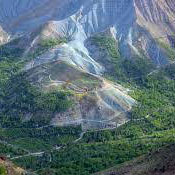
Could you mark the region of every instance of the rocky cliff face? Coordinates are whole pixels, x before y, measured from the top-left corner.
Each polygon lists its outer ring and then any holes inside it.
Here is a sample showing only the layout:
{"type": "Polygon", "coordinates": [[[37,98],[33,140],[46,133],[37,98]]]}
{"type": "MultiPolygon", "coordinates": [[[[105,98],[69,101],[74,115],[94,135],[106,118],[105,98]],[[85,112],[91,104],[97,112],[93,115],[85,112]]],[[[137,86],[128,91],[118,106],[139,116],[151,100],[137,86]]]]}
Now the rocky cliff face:
{"type": "Polygon", "coordinates": [[[76,44],[75,48],[83,47],[84,40],[96,33],[110,29],[115,37],[120,43],[120,51],[125,57],[131,56],[131,53],[138,54],[144,53],[148,57],[150,58],[158,65],[164,64],[168,62],[168,57],[163,49],[162,50],[157,41],[158,39],[172,46],[174,45],[174,39],[173,35],[175,30],[175,24],[174,20],[175,14],[174,9],[175,3],[171,0],[167,1],[163,0],[159,1],[147,0],[142,1],[138,0],[130,0],[132,1],[124,0],[91,0],[87,1],[83,0],[79,1],[75,0],[68,1],[53,0],[52,2],[47,0],[41,1],[38,0],[32,1],[27,0],[23,2],[16,0],[14,1],[8,0],[0,2],[1,9],[0,18],[1,25],[5,31],[13,34],[26,33],[31,32],[42,26],[46,24],[49,31],[48,35],[57,35],[61,36],[64,35],[70,38],[72,45],[76,44]]]}
{"type": "Polygon", "coordinates": [[[2,44],[8,42],[9,37],[7,33],[1,28],[3,27],[0,27],[0,44],[2,44]]]}

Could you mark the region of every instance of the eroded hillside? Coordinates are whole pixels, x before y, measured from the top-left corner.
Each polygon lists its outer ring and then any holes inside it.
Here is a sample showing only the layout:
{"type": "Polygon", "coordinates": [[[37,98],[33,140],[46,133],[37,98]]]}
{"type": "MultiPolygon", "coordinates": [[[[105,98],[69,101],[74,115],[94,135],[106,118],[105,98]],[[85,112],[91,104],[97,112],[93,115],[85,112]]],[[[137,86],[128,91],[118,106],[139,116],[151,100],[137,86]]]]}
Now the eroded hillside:
{"type": "MultiPolygon", "coordinates": [[[[0,24],[3,30],[1,42],[12,41],[11,47],[18,47],[23,49],[23,57],[31,57],[25,67],[25,70],[38,77],[39,83],[47,73],[47,68],[44,68],[37,76],[35,70],[46,65],[56,61],[62,61],[74,66],[81,71],[100,76],[106,74],[114,77],[120,80],[141,78],[142,74],[138,75],[135,73],[128,74],[127,64],[132,64],[133,59],[137,67],[138,61],[134,57],[143,57],[151,63],[142,64],[149,67],[145,70],[145,74],[150,72],[152,68],[151,64],[155,66],[160,66],[168,63],[172,61],[175,54],[172,50],[174,40],[172,35],[175,30],[173,20],[175,14],[173,9],[174,1],[157,1],[155,2],[146,0],[142,1],[136,0],[129,1],[113,0],[108,1],[104,0],[76,1],[77,0],[65,1],[55,0],[51,2],[46,0],[41,3],[39,0],[22,2],[9,0],[1,2],[0,24]],[[126,58],[132,61],[127,62],[126,58]],[[105,37],[99,37],[100,35],[105,37]]],[[[127,96],[126,90],[118,88],[118,84],[114,89],[111,88],[115,86],[111,83],[110,88],[102,88],[100,91],[96,90],[94,94],[98,102],[97,109],[94,108],[88,115],[82,116],[82,112],[75,113],[79,122],[83,117],[93,120],[106,113],[105,117],[99,117],[105,120],[114,119],[113,115],[117,113],[118,107],[113,107],[119,105],[126,114],[128,110],[122,108],[128,104],[130,110],[135,101],[127,96]],[[116,110],[110,112],[101,112],[108,107],[116,110]],[[96,116],[99,106],[102,106],[102,111],[96,116]],[[121,99],[125,99],[125,97],[130,98],[123,103],[121,99]],[[116,94],[112,98],[110,97],[112,93],[116,94]],[[118,92],[120,93],[120,100],[118,92]]],[[[57,79],[52,80],[50,75],[50,84],[59,80],[64,72],[58,72],[57,79]]],[[[66,81],[71,81],[76,78],[70,70],[73,76],[70,80],[66,76],[66,81]]],[[[80,105],[79,111],[86,109],[80,105]]],[[[53,85],[59,87],[58,82],[53,85]]],[[[75,114],[69,111],[70,116],[75,114]]],[[[69,72],[67,67],[64,68],[69,72]]]]}
{"type": "MultiPolygon", "coordinates": [[[[0,152],[20,167],[40,175],[47,174],[56,175],[60,174],[79,175],[95,173],[133,159],[149,152],[154,152],[163,146],[174,143],[175,109],[175,55],[174,42],[175,20],[174,0],[63,0],[0,0],[0,152]]],[[[135,168],[139,168],[145,163],[144,158],[143,163],[135,168]]],[[[162,155],[154,153],[156,158],[162,155]]],[[[130,168],[128,173],[136,170],[130,168]]],[[[1,169],[6,172],[6,166],[1,169]]],[[[150,162],[146,161],[146,168],[150,162]]],[[[9,170],[15,171],[12,166],[9,170]]],[[[153,156],[151,160],[155,161],[153,156]]]]}
{"type": "Polygon", "coordinates": [[[46,0],[41,3],[40,1],[26,1],[23,3],[19,3],[19,1],[12,1],[1,1],[1,6],[2,10],[0,16],[1,25],[5,31],[7,31],[13,35],[31,32],[44,25],[45,30],[44,35],[57,37],[62,36],[69,38],[68,50],[72,48],[80,50],[88,56],[88,52],[84,46],[84,41],[95,33],[101,32],[110,29],[113,35],[120,43],[120,52],[126,57],[130,57],[134,54],[143,54],[153,60],[155,64],[159,65],[167,63],[169,59],[169,55],[166,53],[167,45],[166,49],[159,43],[161,42],[170,46],[174,46],[174,40],[173,36],[175,27],[174,18],[174,1],[157,1],[143,0],[145,1],[134,0],[130,1],[126,0],[122,1],[120,0],[100,1],[102,0],[79,1],[73,0],[64,2],[57,0],[51,2],[46,0]]]}

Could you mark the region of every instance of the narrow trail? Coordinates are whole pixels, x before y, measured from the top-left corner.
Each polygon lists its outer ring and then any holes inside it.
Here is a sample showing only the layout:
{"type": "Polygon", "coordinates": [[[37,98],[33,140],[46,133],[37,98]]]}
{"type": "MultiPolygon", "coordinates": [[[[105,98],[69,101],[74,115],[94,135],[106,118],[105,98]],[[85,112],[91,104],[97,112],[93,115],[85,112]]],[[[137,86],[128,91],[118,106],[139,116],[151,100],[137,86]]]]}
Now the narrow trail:
{"type": "Polygon", "coordinates": [[[129,89],[124,88],[120,85],[119,84],[115,84],[109,81],[104,78],[97,75],[96,75],[89,73],[87,73],[96,77],[102,81],[102,85],[103,85],[102,87],[98,89],[94,88],[93,90],[89,90],[81,87],[79,87],[76,85],[70,82],[68,83],[64,81],[53,80],[51,77],[51,73],[49,76],[49,78],[50,82],[56,85],[63,85],[67,83],[70,87],[67,87],[68,89],[76,91],[78,93],[83,94],[89,92],[95,92],[109,90],[113,88],[116,89],[116,90],[121,92],[124,96],[128,96],[127,94],[129,90],[129,89]]]}
{"type": "Polygon", "coordinates": [[[35,153],[30,153],[25,155],[17,156],[16,156],[9,159],[13,160],[26,157],[35,156],[33,157],[41,156],[46,152],[37,152],[35,153]]]}
{"type": "Polygon", "coordinates": [[[76,143],[81,140],[86,132],[85,131],[81,133],[79,138],[73,141],[73,143],[76,143]]]}
{"type": "MultiPolygon", "coordinates": [[[[11,157],[10,160],[14,160],[26,157],[39,157],[46,153],[47,151],[41,151],[39,152],[31,152],[27,154],[18,156],[11,157]]],[[[81,140],[86,132],[84,130],[80,135],[80,137],[73,141],[72,140],[72,144],[74,144],[81,140]]],[[[65,145],[63,146],[58,146],[60,147],[56,146],[55,148],[55,146],[50,150],[49,151],[50,152],[54,151],[58,151],[66,147],[65,145]]]]}
{"type": "Polygon", "coordinates": [[[165,67],[170,65],[175,64],[175,61],[171,61],[170,63],[163,66],[157,66],[157,68],[149,73],[148,72],[147,77],[153,75],[151,74],[157,73],[161,70],[159,69],[165,68],[165,67]]]}
{"type": "MultiPolygon", "coordinates": [[[[123,124],[119,124],[119,125],[109,128],[97,129],[98,130],[86,131],[81,132],[79,138],[76,139],[72,141],[72,144],[76,144],[77,143],[81,140],[82,140],[84,135],[89,132],[102,131],[107,130],[111,130],[115,129],[123,124]]],[[[34,153],[29,152],[28,154],[12,157],[9,159],[13,160],[18,159],[25,157],[39,157],[43,155],[47,151],[41,151],[39,152],[32,152],[34,153]]],[[[100,89],[100,91],[109,89],[113,87],[119,90],[117,85],[116,87],[115,83],[114,85],[112,85],[105,80],[104,78],[100,77],[100,78],[103,82],[104,86],[100,89]]],[[[74,122],[92,122],[103,123],[105,124],[111,120],[113,119],[103,120],[102,121],[94,120],[81,119],[74,122]]],[[[50,150],[48,151],[58,151],[65,148],[66,146],[65,144],[64,146],[56,147],[55,146],[50,150]]],[[[51,79],[51,75],[49,75],[49,80],[54,83],[61,84],[67,83],[64,81],[59,81],[53,80],[51,79]]],[[[157,67],[156,69],[150,72],[150,73],[146,75],[149,76],[159,71],[161,67],[157,67]]],[[[149,117],[147,115],[145,118],[138,119],[134,119],[131,121],[140,121],[145,119],[149,117]]],[[[39,127],[36,129],[41,129],[52,126],[54,125],[47,125],[45,126],[39,127]]],[[[7,145],[12,146],[16,148],[18,148],[17,147],[11,144],[5,143],[7,142],[0,141],[0,143],[9,144],[7,145]]],[[[172,61],[172,62],[167,65],[170,65],[175,63],[175,61],[172,61]]],[[[128,120],[124,123],[127,123],[131,120],[128,120]]],[[[73,84],[73,86],[77,88],[76,85],[73,84]]]]}
{"type": "MultiPolygon", "coordinates": [[[[15,149],[19,149],[20,147],[17,146],[9,143],[5,141],[0,140],[0,143],[4,145],[8,146],[15,149]]],[[[29,151],[25,149],[21,149],[27,153],[29,153],[29,151]]]]}
{"type": "MultiPolygon", "coordinates": [[[[26,157],[39,157],[43,155],[43,154],[47,152],[45,151],[42,151],[38,152],[30,152],[24,155],[17,156],[9,158],[12,160],[18,159],[26,157]]],[[[80,134],[79,138],[78,138],[73,141],[72,140],[72,144],[74,144],[80,141],[83,137],[85,133],[89,132],[91,131],[82,131],[80,134]]],[[[94,122],[105,123],[111,120],[112,119],[102,121],[90,120],[83,119],[79,121],[83,122],[82,121],[90,122],[94,122]]],[[[58,151],[66,147],[65,145],[63,146],[58,147],[56,146],[55,148],[55,146],[50,150],[48,151],[58,151]]],[[[106,130],[114,129],[117,127],[112,127],[114,128],[109,128],[99,129],[99,131],[106,130]]],[[[39,129],[40,129],[52,126],[54,125],[47,125],[45,126],[36,128],[39,129]]],[[[10,144],[10,146],[14,146],[12,145],[10,144]]]]}
{"type": "Polygon", "coordinates": [[[147,77],[152,75],[153,74],[158,72],[159,71],[159,67],[156,67],[158,68],[152,71],[148,74],[147,73],[147,77]]]}
{"type": "Polygon", "coordinates": [[[51,74],[50,73],[49,78],[50,82],[55,85],[62,85],[67,84],[70,86],[68,88],[71,90],[75,90],[76,92],[80,93],[84,94],[83,93],[87,92],[85,89],[81,88],[74,84],[70,82],[62,81],[54,80],[51,78],[51,74]]]}
{"type": "MultiPolygon", "coordinates": [[[[93,130],[82,131],[80,134],[79,138],[76,139],[72,141],[72,144],[76,144],[77,143],[81,140],[82,140],[84,135],[87,133],[93,132],[104,131],[109,130],[113,130],[121,126],[122,125],[124,124],[117,124],[119,125],[110,128],[106,128],[93,130]]],[[[12,160],[18,159],[26,157],[39,157],[46,153],[46,151],[41,151],[39,152],[35,152],[31,153],[31,152],[27,154],[13,157],[9,158],[12,160]]],[[[56,146],[52,147],[52,149],[48,151],[50,152],[54,151],[58,151],[67,147],[67,145],[62,145],[64,146],[58,146],[60,147],[56,146]]],[[[139,121],[144,120],[150,116],[147,116],[149,115],[145,116],[145,118],[138,119],[134,119],[131,121],[139,121]]],[[[106,123],[106,122],[112,120],[110,119],[108,120],[101,121],[89,120],[84,120],[87,121],[91,121],[106,123]]],[[[125,124],[129,122],[130,121],[132,120],[127,120],[125,123],[125,124]]],[[[9,144],[11,146],[15,146],[10,144],[9,144]]],[[[49,126],[48,124],[47,127],[49,126]]],[[[0,143],[2,142],[1,140],[0,143]]]]}

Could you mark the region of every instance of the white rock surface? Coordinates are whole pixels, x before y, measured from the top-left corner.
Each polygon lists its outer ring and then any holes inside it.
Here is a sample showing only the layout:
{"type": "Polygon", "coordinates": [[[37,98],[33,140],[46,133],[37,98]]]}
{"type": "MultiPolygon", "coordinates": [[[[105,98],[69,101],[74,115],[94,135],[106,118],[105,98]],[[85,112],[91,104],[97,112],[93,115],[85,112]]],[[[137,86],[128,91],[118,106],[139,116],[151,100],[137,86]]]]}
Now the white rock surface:
{"type": "Polygon", "coordinates": [[[164,53],[155,42],[155,38],[159,38],[163,36],[163,41],[170,42],[167,35],[172,35],[175,30],[175,13],[173,9],[175,6],[175,1],[171,0],[167,1],[163,0],[87,0],[45,0],[31,0],[0,0],[0,24],[5,31],[14,34],[31,32],[37,28],[50,22],[49,28],[50,32],[60,36],[67,36],[72,41],[68,45],[77,49],[79,48],[88,55],[88,51],[84,48],[83,43],[86,38],[96,33],[104,31],[110,28],[115,30],[115,34],[120,43],[120,52],[128,58],[133,50],[138,55],[138,46],[134,45],[136,41],[142,41],[139,47],[141,47],[147,56],[149,57],[158,65],[164,64],[168,62],[167,56],[164,53]]]}

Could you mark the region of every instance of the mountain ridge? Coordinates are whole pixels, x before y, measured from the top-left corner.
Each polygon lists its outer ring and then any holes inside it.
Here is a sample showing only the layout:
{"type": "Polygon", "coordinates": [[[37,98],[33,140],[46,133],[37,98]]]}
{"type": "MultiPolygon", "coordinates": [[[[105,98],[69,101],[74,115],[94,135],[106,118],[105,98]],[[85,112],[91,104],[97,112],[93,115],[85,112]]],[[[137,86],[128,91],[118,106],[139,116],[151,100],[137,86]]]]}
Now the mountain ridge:
{"type": "MultiPolygon", "coordinates": [[[[18,166],[40,175],[49,174],[55,175],[62,174],[89,174],[99,172],[109,168],[131,160],[152,151],[151,161],[157,162],[154,156],[165,155],[154,151],[161,149],[167,150],[164,146],[169,145],[175,142],[175,116],[175,87],[175,33],[175,9],[175,1],[171,0],[67,0],[42,0],[0,0],[0,152],[18,166]]],[[[142,157],[143,164],[149,164],[146,157],[142,157]]],[[[138,162],[137,167],[143,166],[138,162]]],[[[135,166],[132,161],[131,167],[135,166]]],[[[127,173],[132,172],[132,168],[127,173]]],[[[163,161],[159,159],[158,163],[163,161]]]]}
{"type": "MultiPolygon", "coordinates": [[[[53,25],[47,27],[56,32],[47,33],[51,36],[57,34],[57,37],[61,36],[72,37],[73,42],[75,40],[77,41],[72,43],[77,44],[83,48],[83,43],[85,39],[95,33],[101,32],[109,28],[113,29],[115,37],[119,40],[120,44],[120,50],[123,55],[127,57],[132,54],[132,50],[137,54],[139,54],[138,48],[144,51],[147,56],[152,58],[155,64],[159,65],[167,63],[167,57],[161,48],[156,42],[154,38],[161,38],[163,34],[166,37],[162,39],[168,44],[172,44],[171,37],[174,31],[175,27],[173,21],[174,14],[172,6],[174,5],[172,1],[157,1],[155,2],[146,0],[142,2],[138,0],[128,1],[126,0],[122,2],[120,0],[114,1],[94,1],[92,0],[88,2],[80,1],[78,2],[74,0],[61,3],[57,0],[52,2],[51,4],[47,1],[40,4],[36,4],[40,1],[35,1],[32,5],[36,5],[36,9],[41,8],[36,13],[42,12],[40,16],[36,14],[37,18],[31,15],[35,15],[35,11],[30,14],[25,14],[29,12],[27,10],[22,14],[18,18],[18,12],[16,16],[12,18],[12,24],[14,18],[14,21],[19,20],[22,25],[18,24],[17,27],[22,27],[21,31],[13,27],[9,27],[10,31],[13,28],[15,33],[26,32],[30,32],[34,30],[38,27],[52,20],[53,25]],[[58,14],[51,13],[57,9],[49,7],[53,4],[55,8],[56,7],[62,9],[69,7],[72,11],[71,15],[67,9],[64,13],[58,11],[58,14]],[[48,17],[44,18],[42,16],[46,9],[42,7],[44,6],[50,9],[52,9],[49,13],[48,17]],[[34,26],[30,29],[24,22],[31,23],[30,26],[34,26]],[[25,15],[26,17],[30,16],[31,20],[27,19],[25,20],[25,15]],[[39,20],[41,22],[35,23],[35,19],[39,20]],[[157,57],[159,51],[160,53],[158,59],[153,57],[157,57]],[[65,15],[65,17],[60,18],[60,15],[63,16],[65,15]],[[121,11],[125,11],[124,15],[121,11]],[[100,20],[102,18],[104,22],[100,20]],[[126,56],[126,52],[129,52],[126,56]],[[50,6],[47,5],[48,2],[50,6]],[[28,28],[23,28],[25,26],[28,28]],[[72,31],[74,33],[69,33],[72,31]],[[22,17],[24,20],[21,20],[22,17]]],[[[8,11],[7,2],[1,5],[8,11]]],[[[3,15],[1,15],[1,23],[3,26],[3,15]]],[[[15,8],[15,6],[11,9],[15,8]]]]}

